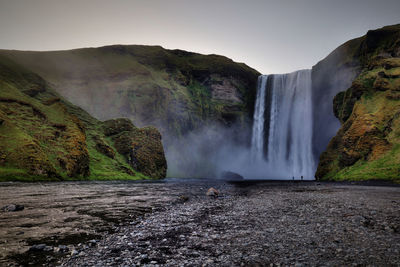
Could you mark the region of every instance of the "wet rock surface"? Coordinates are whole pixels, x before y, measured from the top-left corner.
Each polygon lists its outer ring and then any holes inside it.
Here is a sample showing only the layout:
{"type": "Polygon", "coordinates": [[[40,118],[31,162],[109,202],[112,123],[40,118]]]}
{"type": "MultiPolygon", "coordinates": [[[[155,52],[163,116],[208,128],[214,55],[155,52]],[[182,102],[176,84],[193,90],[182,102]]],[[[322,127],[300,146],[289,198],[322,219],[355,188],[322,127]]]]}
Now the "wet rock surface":
{"type": "MultiPolygon", "coordinates": [[[[260,266],[268,264],[293,265],[297,266],[306,265],[400,265],[400,187],[388,186],[364,186],[313,182],[291,183],[260,183],[242,182],[228,183],[211,181],[195,182],[135,183],[100,183],[97,194],[106,195],[91,198],[90,210],[104,209],[115,222],[104,232],[98,231],[100,224],[91,223],[96,217],[80,218],[80,222],[73,225],[74,231],[86,231],[85,225],[96,231],[97,237],[82,239],[77,243],[67,242],[67,233],[58,245],[38,239],[34,246],[41,251],[29,251],[18,255],[25,257],[41,253],[47,255],[40,264],[71,266],[130,266],[141,265],[154,266],[158,265],[179,266],[260,266]],[[144,212],[135,216],[130,216],[133,212],[132,205],[137,207],[149,205],[151,212],[144,212]],[[207,196],[206,192],[212,186],[220,192],[217,198],[207,196]],[[119,216],[115,209],[120,210],[126,210],[125,216],[119,216]],[[121,191],[128,195],[121,198],[121,191]]],[[[75,187],[76,198],[81,198],[80,207],[88,200],[88,195],[78,194],[75,187]]],[[[0,225],[1,241],[11,226],[0,225]]],[[[3,213],[9,215],[19,214],[30,210],[32,206],[24,203],[26,209],[19,213],[3,213]]],[[[42,235],[51,235],[50,228],[41,230],[42,235]]],[[[15,256],[2,262],[11,263],[15,256]]],[[[29,230],[34,233],[44,226],[29,230]]],[[[69,224],[59,224],[60,230],[69,224]]],[[[56,209],[48,203],[47,209],[56,209]]]]}

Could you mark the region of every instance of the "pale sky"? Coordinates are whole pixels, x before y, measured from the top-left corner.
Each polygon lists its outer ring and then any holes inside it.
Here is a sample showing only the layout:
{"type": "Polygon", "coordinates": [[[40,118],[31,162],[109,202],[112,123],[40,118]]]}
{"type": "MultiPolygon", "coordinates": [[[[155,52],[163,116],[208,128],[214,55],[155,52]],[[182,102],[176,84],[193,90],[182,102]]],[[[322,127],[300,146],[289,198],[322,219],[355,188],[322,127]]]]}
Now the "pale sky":
{"type": "Polygon", "coordinates": [[[273,1],[247,0],[90,0],[0,0],[0,49],[37,50],[60,50],[85,47],[95,47],[114,44],[132,44],[159,45],[169,49],[180,49],[207,54],[220,54],[239,62],[243,62],[263,73],[283,73],[310,67],[326,56],[334,49],[345,41],[365,34],[367,30],[400,23],[400,0],[279,0],[273,1]]]}

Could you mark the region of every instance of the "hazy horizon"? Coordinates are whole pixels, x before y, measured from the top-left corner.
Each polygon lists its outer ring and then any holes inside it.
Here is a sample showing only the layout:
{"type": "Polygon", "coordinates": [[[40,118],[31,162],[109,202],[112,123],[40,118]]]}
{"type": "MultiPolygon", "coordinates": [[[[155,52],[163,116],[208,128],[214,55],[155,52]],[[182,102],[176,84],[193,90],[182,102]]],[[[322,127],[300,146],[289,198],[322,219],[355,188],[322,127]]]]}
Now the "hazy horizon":
{"type": "Polygon", "coordinates": [[[364,35],[368,30],[399,23],[400,5],[397,0],[374,1],[370,0],[339,0],[333,1],[303,0],[294,2],[288,1],[262,1],[258,0],[248,1],[232,0],[206,1],[174,0],[167,1],[157,0],[140,1],[74,0],[67,1],[51,0],[0,0],[0,49],[30,50],[35,51],[63,50],[119,44],[128,45],[159,45],[167,49],[180,49],[205,54],[218,54],[246,64],[264,74],[273,73],[286,73],[301,69],[310,68],[341,44],[351,39],[364,35]]]}

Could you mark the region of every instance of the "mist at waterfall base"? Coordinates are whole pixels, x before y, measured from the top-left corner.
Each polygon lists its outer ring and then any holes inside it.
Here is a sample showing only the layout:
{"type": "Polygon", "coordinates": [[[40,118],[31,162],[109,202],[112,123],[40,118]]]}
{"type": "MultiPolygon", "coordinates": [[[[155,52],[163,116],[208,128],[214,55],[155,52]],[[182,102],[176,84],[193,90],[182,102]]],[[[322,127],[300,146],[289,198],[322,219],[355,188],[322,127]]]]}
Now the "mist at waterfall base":
{"type": "Polygon", "coordinates": [[[315,167],[312,145],[312,133],[313,127],[311,74],[311,70],[301,70],[289,74],[271,75],[263,75],[259,77],[253,122],[251,132],[247,133],[241,129],[237,125],[233,125],[228,128],[215,124],[206,126],[199,130],[190,133],[184,137],[169,143],[166,150],[168,162],[169,177],[219,178],[223,172],[230,171],[241,175],[246,179],[273,179],[286,180],[299,179],[310,180],[314,179],[315,167]]]}
{"type": "Polygon", "coordinates": [[[216,123],[212,123],[205,126],[200,129],[191,132],[180,138],[166,141],[164,144],[166,156],[168,164],[168,171],[167,176],[177,178],[221,178],[221,174],[225,171],[235,172],[243,176],[247,167],[245,163],[249,161],[250,155],[250,148],[249,137],[251,133],[251,125],[247,132],[237,125],[232,125],[228,128],[216,123]]]}

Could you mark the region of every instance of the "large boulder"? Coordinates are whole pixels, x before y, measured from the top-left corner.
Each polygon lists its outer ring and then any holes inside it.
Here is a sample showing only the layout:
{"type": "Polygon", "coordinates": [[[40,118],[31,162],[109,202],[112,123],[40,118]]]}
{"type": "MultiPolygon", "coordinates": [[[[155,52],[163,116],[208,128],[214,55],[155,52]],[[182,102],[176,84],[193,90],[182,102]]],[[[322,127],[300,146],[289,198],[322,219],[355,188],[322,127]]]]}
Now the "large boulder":
{"type": "Polygon", "coordinates": [[[230,171],[222,171],[220,175],[220,178],[226,180],[243,180],[244,178],[244,177],[237,173],[230,171]]]}
{"type": "Polygon", "coordinates": [[[106,135],[111,137],[114,143],[114,146],[118,152],[124,156],[126,160],[132,168],[152,178],[159,179],[166,177],[167,164],[161,140],[161,135],[157,129],[153,127],[136,128],[129,119],[116,119],[114,120],[109,120],[104,122],[104,130],[106,135]]]}

